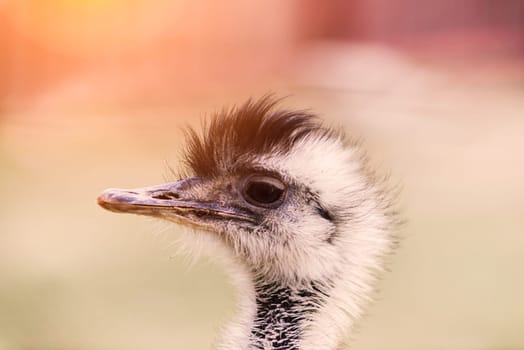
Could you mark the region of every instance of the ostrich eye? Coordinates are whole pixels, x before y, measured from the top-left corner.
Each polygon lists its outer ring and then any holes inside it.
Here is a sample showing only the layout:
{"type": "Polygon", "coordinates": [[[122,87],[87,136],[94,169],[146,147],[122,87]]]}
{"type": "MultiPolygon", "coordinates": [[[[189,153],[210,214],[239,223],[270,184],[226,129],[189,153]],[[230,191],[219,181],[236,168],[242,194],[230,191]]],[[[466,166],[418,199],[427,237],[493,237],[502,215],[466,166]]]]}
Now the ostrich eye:
{"type": "Polygon", "coordinates": [[[243,191],[243,195],[246,201],[256,206],[267,208],[275,208],[279,206],[283,199],[286,188],[284,184],[279,180],[275,178],[266,176],[251,176],[245,183],[243,191]]]}

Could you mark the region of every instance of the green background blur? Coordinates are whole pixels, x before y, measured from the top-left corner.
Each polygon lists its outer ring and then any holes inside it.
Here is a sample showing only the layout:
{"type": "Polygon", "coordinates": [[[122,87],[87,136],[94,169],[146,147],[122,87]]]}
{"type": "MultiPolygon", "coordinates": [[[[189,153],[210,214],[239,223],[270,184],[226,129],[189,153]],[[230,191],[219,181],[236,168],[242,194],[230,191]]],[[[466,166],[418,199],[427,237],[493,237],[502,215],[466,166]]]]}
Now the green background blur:
{"type": "Polygon", "coordinates": [[[187,259],[176,255],[177,226],[146,218],[108,213],[95,205],[98,193],[108,187],[139,187],[169,180],[168,164],[176,169],[183,142],[180,128],[189,124],[198,127],[201,119],[217,110],[269,92],[288,97],[281,104],[293,108],[307,108],[364,141],[375,166],[404,187],[400,200],[404,219],[403,240],[366,318],[360,322],[351,348],[364,350],[479,349],[523,349],[524,345],[524,6],[522,1],[354,1],[223,1],[50,1],[0,1],[0,350],[37,349],[91,350],[210,349],[217,333],[234,311],[234,294],[220,265],[203,258],[190,268],[187,259]]]}

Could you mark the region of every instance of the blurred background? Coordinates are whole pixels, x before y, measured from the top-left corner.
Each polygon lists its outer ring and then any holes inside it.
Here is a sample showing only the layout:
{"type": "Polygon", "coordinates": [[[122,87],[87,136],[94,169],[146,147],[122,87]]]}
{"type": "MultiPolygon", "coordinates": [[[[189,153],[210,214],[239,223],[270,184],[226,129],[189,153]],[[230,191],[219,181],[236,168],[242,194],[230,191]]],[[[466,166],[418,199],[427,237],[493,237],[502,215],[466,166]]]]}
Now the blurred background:
{"type": "Polygon", "coordinates": [[[355,334],[352,349],[368,350],[391,349],[524,349],[524,2],[520,0],[293,0],[289,1],[133,0],[0,0],[0,350],[37,349],[119,350],[166,349],[211,349],[216,332],[234,310],[233,292],[221,267],[203,258],[190,268],[184,259],[176,255],[177,227],[140,217],[115,215],[98,208],[94,199],[106,187],[138,187],[164,181],[168,164],[176,169],[182,144],[180,127],[200,124],[201,118],[227,106],[270,92],[287,97],[281,105],[296,108],[307,108],[364,140],[378,169],[389,171],[404,188],[401,203],[407,223],[403,230],[404,239],[372,307],[355,334]]]}

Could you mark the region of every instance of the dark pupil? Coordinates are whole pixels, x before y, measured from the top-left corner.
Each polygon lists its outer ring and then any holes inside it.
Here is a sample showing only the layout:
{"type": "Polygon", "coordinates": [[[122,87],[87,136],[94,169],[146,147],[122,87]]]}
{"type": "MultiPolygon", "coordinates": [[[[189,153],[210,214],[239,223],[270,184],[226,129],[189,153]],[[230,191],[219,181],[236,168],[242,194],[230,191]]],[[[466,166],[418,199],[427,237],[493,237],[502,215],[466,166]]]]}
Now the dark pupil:
{"type": "Polygon", "coordinates": [[[249,184],[247,188],[245,193],[253,200],[257,202],[265,204],[269,204],[278,201],[281,197],[283,193],[283,189],[278,188],[271,184],[266,182],[254,181],[249,184]]]}

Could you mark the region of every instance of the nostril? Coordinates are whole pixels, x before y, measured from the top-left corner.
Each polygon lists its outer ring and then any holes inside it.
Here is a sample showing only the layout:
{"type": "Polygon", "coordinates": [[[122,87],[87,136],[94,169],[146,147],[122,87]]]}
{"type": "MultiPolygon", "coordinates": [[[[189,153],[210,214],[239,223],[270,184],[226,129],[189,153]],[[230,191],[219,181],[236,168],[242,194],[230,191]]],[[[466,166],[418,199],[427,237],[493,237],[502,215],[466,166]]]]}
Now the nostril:
{"type": "Polygon", "coordinates": [[[180,198],[179,194],[178,194],[174,192],[161,192],[161,193],[153,195],[152,194],[152,198],[158,199],[165,200],[179,199],[180,198]]]}

